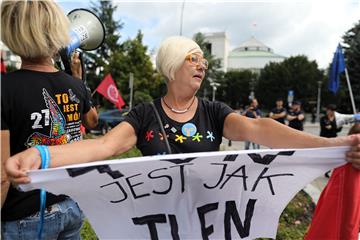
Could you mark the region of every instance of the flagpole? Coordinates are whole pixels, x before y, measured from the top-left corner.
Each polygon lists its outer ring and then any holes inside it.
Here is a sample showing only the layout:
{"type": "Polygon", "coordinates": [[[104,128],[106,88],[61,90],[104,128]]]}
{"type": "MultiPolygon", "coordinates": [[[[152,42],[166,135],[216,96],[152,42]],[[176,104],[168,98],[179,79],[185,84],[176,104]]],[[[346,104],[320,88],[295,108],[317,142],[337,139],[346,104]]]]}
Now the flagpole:
{"type": "Polygon", "coordinates": [[[95,94],[97,90],[96,89],[91,93],[91,97],[95,94]]]}
{"type": "Polygon", "coordinates": [[[348,73],[346,66],[345,68],[345,74],[346,78],[349,91],[351,102],[354,115],[355,114],[357,113],[356,110],[355,103],[353,95],[351,86],[348,73]]]}

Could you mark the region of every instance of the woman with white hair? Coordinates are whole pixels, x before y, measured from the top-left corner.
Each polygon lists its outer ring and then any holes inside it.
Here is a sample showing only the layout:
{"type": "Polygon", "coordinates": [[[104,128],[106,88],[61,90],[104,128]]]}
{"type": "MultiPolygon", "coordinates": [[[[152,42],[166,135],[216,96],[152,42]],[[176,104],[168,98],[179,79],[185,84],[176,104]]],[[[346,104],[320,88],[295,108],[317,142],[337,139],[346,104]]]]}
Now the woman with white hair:
{"type": "MultiPolygon", "coordinates": [[[[201,49],[193,40],[183,37],[169,37],[161,45],[158,52],[156,64],[158,70],[166,80],[167,86],[167,94],[151,103],[143,103],[138,105],[127,115],[126,119],[104,136],[100,138],[82,141],[62,146],[48,147],[51,158],[51,167],[55,167],[70,164],[94,161],[127,151],[136,145],[144,155],[152,155],[170,153],[183,153],[207,151],[218,151],[223,136],[231,140],[241,141],[246,140],[273,148],[305,148],[338,146],[343,145],[353,146],[352,150],[347,154],[347,160],[360,169],[360,135],[330,139],[308,134],[292,129],[269,118],[251,119],[237,114],[228,106],[219,102],[213,102],[199,98],[196,94],[204,78],[208,63],[204,57],[201,49]]],[[[38,169],[41,163],[39,150],[32,148],[8,159],[6,169],[14,182],[21,183],[30,182],[25,170],[38,169]]]]}

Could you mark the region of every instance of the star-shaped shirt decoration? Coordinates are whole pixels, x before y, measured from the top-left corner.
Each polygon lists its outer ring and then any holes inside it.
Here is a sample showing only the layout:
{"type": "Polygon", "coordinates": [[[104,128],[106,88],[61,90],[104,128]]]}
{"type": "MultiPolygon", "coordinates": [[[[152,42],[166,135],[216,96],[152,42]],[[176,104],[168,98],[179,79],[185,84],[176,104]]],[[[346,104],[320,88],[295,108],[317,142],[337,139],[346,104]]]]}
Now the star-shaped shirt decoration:
{"type": "Polygon", "coordinates": [[[185,139],[186,141],[186,137],[185,137],[181,135],[176,135],[176,137],[175,141],[178,142],[183,143],[184,141],[185,139]]]}
{"type": "Polygon", "coordinates": [[[203,137],[203,136],[198,133],[200,132],[196,133],[192,138],[192,141],[196,141],[200,142],[203,137]]]}
{"type": "Polygon", "coordinates": [[[146,136],[145,137],[148,142],[152,139],[154,138],[153,130],[148,131],[146,132],[146,136]]]}
{"type": "Polygon", "coordinates": [[[206,138],[209,139],[210,139],[211,142],[213,142],[215,138],[213,135],[213,132],[207,131],[208,136],[207,134],[206,138]]]}
{"type": "MultiPolygon", "coordinates": [[[[164,138],[163,134],[159,132],[158,135],[159,133],[159,138],[162,142],[164,139],[164,138]]],[[[170,135],[166,134],[166,137],[169,138],[169,136],[170,135]]]]}

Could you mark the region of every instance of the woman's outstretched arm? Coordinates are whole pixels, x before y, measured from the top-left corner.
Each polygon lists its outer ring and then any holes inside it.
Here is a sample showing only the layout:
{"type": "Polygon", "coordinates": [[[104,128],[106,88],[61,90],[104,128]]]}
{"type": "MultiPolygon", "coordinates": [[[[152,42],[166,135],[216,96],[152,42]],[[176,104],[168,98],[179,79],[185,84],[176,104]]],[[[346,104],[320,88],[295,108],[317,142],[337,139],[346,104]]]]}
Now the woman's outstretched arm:
{"type": "Polygon", "coordinates": [[[244,117],[234,113],[230,113],[225,120],[223,133],[225,137],[231,140],[240,141],[246,140],[272,148],[313,148],[320,147],[343,146],[352,146],[346,156],[347,160],[353,163],[353,166],[360,169],[360,134],[334,138],[326,138],[317,136],[293,129],[275,121],[273,119],[267,118],[253,119],[244,117]]]}
{"type": "MultiPolygon", "coordinates": [[[[136,144],[137,138],[133,128],[128,122],[122,122],[120,124],[105,135],[97,139],[92,139],[75,142],[70,144],[54,146],[49,147],[50,157],[51,158],[50,167],[55,167],[73,164],[84,163],[99,160],[103,160],[111,156],[125,152],[132,148],[136,144]]],[[[11,157],[6,161],[6,170],[11,181],[17,183],[26,183],[31,180],[27,177],[27,171],[34,169],[39,169],[41,163],[40,152],[35,148],[30,148],[11,157]]]]}

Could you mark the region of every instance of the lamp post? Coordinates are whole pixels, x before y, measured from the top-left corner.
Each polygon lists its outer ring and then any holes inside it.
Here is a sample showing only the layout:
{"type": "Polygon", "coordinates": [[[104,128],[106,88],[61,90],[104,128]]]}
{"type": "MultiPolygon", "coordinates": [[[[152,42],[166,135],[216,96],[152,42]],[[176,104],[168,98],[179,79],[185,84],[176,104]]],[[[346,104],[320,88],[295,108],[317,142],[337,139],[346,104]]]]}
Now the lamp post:
{"type": "Polygon", "coordinates": [[[130,96],[129,111],[132,109],[133,101],[133,85],[134,79],[132,71],[129,76],[129,82],[130,96]]]}
{"type": "Polygon", "coordinates": [[[318,89],[317,104],[316,120],[318,122],[319,122],[320,116],[320,110],[321,94],[321,89],[322,81],[318,80],[320,81],[317,81],[318,85],[318,89]]]}
{"type": "Polygon", "coordinates": [[[212,81],[211,83],[210,81],[210,86],[211,86],[213,90],[212,95],[212,101],[215,101],[215,94],[218,86],[219,88],[220,84],[221,83],[217,83],[212,81]]]}
{"type": "Polygon", "coordinates": [[[179,35],[182,36],[183,22],[183,15],[185,3],[185,0],[183,0],[181,11],[180,22],[180,28],[179,35]]]}

